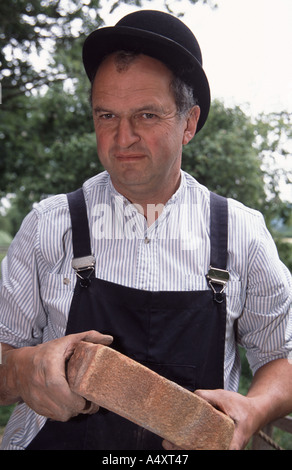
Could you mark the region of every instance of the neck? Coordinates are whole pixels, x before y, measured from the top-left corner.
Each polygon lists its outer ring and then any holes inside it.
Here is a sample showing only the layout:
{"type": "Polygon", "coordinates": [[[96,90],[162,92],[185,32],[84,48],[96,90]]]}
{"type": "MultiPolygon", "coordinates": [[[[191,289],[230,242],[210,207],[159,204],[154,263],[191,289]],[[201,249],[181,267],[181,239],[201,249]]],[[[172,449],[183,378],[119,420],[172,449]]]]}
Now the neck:
{"type": "Polygon", "coordinates": [[[179,188],[181,177],[179,173],[179,176],[174,183],[168,186],[165,191],[158,190],[155,194],[153,191],[150,195],[148,190],[144,191],[139,188],[136,190],[130,187],[127,187],[126,190],[121,191],[113,182],[115,189],[127,199],[134,205],[135,205],[138,211],[143,214],[147,221],[148,226],[152,225],[158,218],[161,214],[163,210],[165,205],[177,190],[179,188]]]}

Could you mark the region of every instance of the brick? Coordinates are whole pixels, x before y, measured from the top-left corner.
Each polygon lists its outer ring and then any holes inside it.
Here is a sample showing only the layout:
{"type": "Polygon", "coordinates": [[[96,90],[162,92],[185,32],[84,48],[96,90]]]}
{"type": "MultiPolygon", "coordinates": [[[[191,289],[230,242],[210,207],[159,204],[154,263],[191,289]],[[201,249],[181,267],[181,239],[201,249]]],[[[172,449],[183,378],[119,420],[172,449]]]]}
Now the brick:
{"type": "Polygon", "coordinates": [[[135,361],[108,347],[85,342],[78,345],[68,364],[68,379],[71,389],[76,393],[106,409],[112,411],[149,430],[183,449],[220,450],[228,449],[234,430],[234,423],[230,418],[193,393],[168,380],[135,361]]]}

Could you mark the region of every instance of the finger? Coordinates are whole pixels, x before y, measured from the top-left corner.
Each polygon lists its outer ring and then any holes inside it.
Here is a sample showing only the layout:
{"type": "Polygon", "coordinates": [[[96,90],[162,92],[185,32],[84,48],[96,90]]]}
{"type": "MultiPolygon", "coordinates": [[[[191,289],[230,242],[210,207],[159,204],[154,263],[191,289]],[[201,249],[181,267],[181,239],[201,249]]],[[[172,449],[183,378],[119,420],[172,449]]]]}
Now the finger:
{"type": "Polygon", "coordinates": [[[242,440],[236,431],[235,432],[229,447],[229,450],[243,450],[245,446],[242,440]]]}
{"type": "Polygon", "coordinates": [[[194,392],[194,393],[205,400],[209,403],[214,407],[223,411],[221,396],[220,390],[203,390],[199,389],[194,392]]]}
{"type": "Polygon", "coordinates": [[[181,450],[183,449],[170,442],[166,440],[163,440],[162,443],[162,447],[166,450],[172,451],[173,450],[181,450]]]}
{"type": "Polygon", "coordinates": [[[175,450],[175,446],[170,442],[166,440],[163,440],[162,443],[162,447],[166,450],[175,450]]]}
{"type": "Polygon", "coordinates": [[[96,404],[85,399],[85,405],[82,411],[81,410],[81,414],[92,414],[96,413],[99,409],[99,406],[96,404]]]}
{"type": "Polygon", "coordinates": [[[81,338],[83,341],[90,342],[97,344],[110,345],[113,341],[113,336],[105,334],[103,334],[97,331],[93,330],[91,330],[83,333],[81,338]]]}

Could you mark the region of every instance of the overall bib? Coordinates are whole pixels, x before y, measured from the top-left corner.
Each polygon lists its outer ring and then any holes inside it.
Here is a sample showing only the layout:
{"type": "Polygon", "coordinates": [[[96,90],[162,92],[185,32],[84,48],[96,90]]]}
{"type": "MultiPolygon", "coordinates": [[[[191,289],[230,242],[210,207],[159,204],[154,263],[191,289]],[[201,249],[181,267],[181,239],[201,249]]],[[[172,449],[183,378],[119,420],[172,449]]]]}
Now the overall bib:
{"type": "MultiPolygon", "coordinates": [[[[66,335],[92,329],[115,337],[111,347],[139,362],[165,377],[192,391],[199,388],[212,389],[224,387],[224,353],[226,318],[226,298],[219,273],[226,273],[227,245],[227,200],[211,193],[211,214],[210,223],[211,253],[210,266],[219,270],[218,280],[209,275],[210,289],[203,291],[186,291],[182,292],[166,291],[153,292],[126,287],[95,278],[93,269],[80,272],[76,284],[68,321],[66,335]]],[[[65,423],[48,420],[27,448],[31,450],[131,450],[141,449],[162,450],[162,439],[149,431],[101,407],[95,415],[79,415],[65,423]]],[[[91,257],[91,248],[86,208],[82,189],[68,195],[72,226],[74,258],[91,257]]]]}

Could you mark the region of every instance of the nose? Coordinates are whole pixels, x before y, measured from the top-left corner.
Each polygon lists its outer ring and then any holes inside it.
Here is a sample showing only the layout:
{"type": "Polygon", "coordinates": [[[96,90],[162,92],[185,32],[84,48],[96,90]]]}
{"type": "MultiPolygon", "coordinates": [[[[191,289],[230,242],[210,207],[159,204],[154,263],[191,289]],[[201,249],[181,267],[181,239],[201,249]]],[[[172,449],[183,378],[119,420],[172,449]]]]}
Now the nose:
{"type": "Polygon", "coordinates": [[[121,117],[118,124],[116,131],[116,135],[115,139],[117,144],[122,148],[128,148],[139,141],[140,137],[137,132],[133,123],[130,118],[126,117],[121,117]]]}

